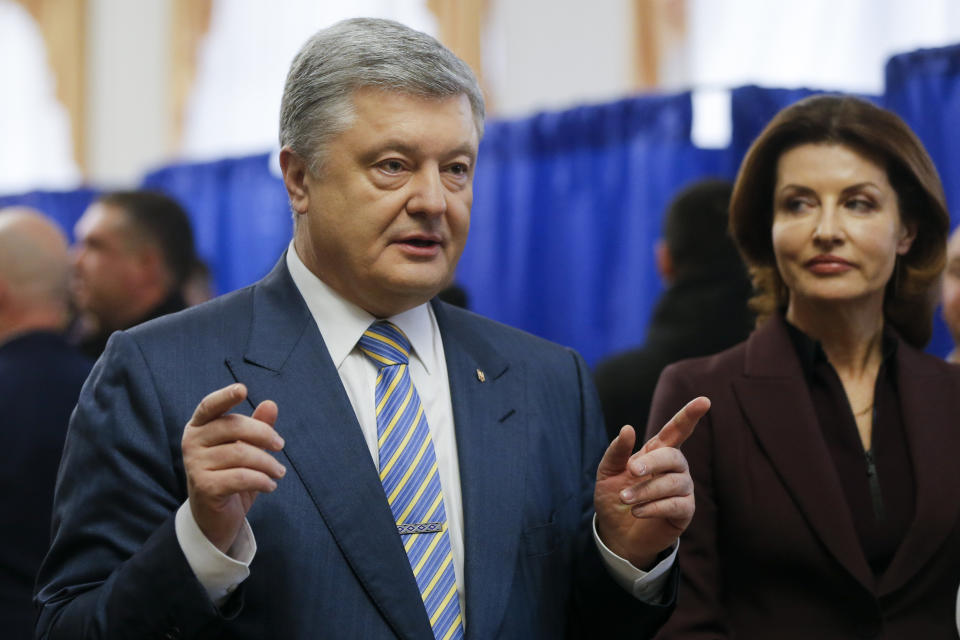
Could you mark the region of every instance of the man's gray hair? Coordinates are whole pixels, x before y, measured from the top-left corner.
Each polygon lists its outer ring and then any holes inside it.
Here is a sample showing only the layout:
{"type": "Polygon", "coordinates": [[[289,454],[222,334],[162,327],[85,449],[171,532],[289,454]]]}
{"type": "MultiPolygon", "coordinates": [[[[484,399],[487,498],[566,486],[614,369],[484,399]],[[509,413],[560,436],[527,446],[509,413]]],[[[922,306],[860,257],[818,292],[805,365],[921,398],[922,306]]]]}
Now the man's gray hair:
{"type": "Polygon", "coordinates": [[[482,137],[485,113],[483,98],[478,82],[468,65],[432,37],[390,20],[366,18],[356,18],[343,21],[318,32],[308,40],[292,62],[286,81],[281,107],[279,142],[305,159],[312,172],[316,173],[322,164],[326,146],[337,135],[349,127],[354,116],[353,92],[361,88],[372,88],[399,92],[426,98],[443,98],[466,95],[469,100],[478,135],[482,137]]]}

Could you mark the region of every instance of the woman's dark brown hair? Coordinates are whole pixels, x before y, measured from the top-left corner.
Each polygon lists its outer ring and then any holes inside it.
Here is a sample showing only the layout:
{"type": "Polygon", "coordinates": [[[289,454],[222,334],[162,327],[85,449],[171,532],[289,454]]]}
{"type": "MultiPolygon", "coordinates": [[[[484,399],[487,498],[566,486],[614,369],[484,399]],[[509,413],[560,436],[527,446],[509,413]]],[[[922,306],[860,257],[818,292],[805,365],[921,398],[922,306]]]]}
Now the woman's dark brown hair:
{"type": "Polygon", "coordinates": [[[774,194],[779,159],[786,151],[807,143],[839,144],[848,147],[886,169],[888,179],[897,195],[900,214],[904,224],[916,226],[916,237],[908,253],[898,257],[894,272],[887,286],[884,303],[885,320],[894,327],[907,342],[918,347],[926,345],[931,335],[938,277],[944,266],[949,219],[942,185],[934,165],[919,139],[897,115],[861,99],[845,96],[820,95],[804,99],[780,111],[751,145],[741,165],[735,184],[730,207],[730,229],[751,272],[757,294],[751,301],[751,307],[758,313],[758,325],[787,305],[789,293],[776,266],[772,242],[774,194]]]}

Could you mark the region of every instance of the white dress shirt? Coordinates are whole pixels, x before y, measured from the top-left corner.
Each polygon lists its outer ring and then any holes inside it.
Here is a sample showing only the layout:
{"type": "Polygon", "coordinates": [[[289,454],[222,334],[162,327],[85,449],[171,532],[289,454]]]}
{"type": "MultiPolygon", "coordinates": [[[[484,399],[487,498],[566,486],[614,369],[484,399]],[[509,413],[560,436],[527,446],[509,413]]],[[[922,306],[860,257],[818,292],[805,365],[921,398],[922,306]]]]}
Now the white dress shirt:
{"type": "MultiPolygon", "coordinates": [[[[429,304],[424,304],[387,319],[404,332],[411,344],[409,371],[422,403],[434,444],[448,522],[450,542],[463,619],[466,620],[463,571],[463,510],[451,396],[442,341],[433,311],[429,304]]],[[[344,299],[306,268],[291,243],[286,255],[287,266],[316,323],[346,391],[375,464],[379,466],[375,404],[377,368],[356,346],[363,333],[377,318],[344,299]]],[[[220,552],[201,532],[186,501],[179,509],[175,521],[177,538],[192,569],[214,602],[220,605],[249,574],[249,565],[256,551],[255,539],[247,521],[227,555],[220,552]]],[[[643,572],[609,550],[600,541],[594,524],[594,538],[607,567],[618,584],[636,597],[649,602],[659,601],[663,586],[676,555],[676,549],[649,572],[643,572]]]]}

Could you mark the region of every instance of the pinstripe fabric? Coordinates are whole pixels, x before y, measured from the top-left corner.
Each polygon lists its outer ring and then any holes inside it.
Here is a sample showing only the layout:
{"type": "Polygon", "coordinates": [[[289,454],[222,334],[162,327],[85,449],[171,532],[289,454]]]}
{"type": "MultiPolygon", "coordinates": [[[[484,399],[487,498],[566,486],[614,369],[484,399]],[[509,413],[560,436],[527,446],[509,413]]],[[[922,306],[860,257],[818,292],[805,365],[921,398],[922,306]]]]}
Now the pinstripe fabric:
{"type": "Polygon", "coordinates": [[[373,324],[360,339],[359,347],[379,368],[375,395],[378,433],[380,477],[426,608],[436,638],[446,640],[464,636],[442,493],[434,448],[424,411],[408,370],[410,345],[405,335],[393,324],[381,321],[373,324]]]}

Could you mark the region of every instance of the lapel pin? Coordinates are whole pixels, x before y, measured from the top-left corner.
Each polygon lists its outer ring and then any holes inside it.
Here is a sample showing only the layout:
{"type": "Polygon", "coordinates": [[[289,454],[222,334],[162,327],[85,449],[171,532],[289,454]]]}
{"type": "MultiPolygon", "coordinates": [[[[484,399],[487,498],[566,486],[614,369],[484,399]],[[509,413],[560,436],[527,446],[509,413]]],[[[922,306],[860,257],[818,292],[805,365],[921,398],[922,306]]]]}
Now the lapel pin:
{"type": "Polygon", "coordinates": [[[478,368],[476,372],[477,379],[481,382],[485,382],[486,378],[485,374],[482,370],[478,368]]]}

